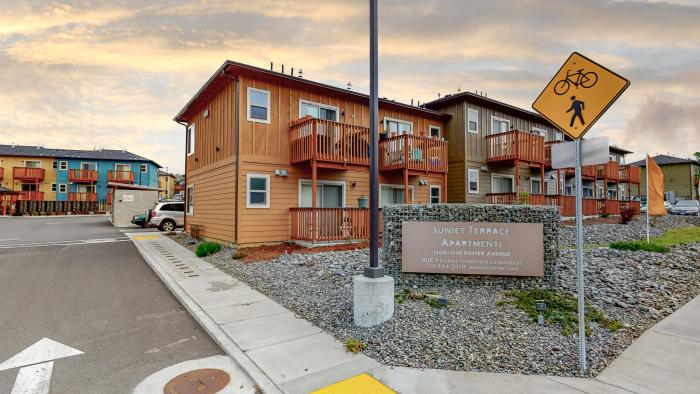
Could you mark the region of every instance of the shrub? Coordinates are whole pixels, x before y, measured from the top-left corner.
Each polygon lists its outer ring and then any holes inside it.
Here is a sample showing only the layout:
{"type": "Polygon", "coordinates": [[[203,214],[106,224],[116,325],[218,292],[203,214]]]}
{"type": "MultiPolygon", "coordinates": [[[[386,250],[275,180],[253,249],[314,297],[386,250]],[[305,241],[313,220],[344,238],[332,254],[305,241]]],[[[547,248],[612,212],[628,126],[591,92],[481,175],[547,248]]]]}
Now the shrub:
{"type": "Polygon", "coordinates": [[[620,223],[622,224],[626,224],[630,222],[634,217],[636,212],[633,208],[629,208],[622,210],[620,213],[620,223]]]}
{"type": "Polygon", "coordinates": [[[601,213],[600,216],[602,218],[607,218],[611,215],[608,213],[601,213]]]}
{"type": "Polygon", "coordinates": [[[204,257],[218,252],[221,250],[221,245],[216,242],[212,242],[207,241],[200,243],[197,247],[195,252],[196,256],[200,257],[204,257]]]}
{"type": "Polygon", "coordinates": [[[360,340],[353,338],[347,338],[345,342],[345,347],[347,352],[350,352],[356,354],[363,351],[366,347],[365,343],[364,343],[360,340]]]}
{"type": "Polygon", "coordinates": [[[671,250],[666,246],[657,244],[653,242],[648,243],[644,241],[618,241],[610,244],[610,248],[621,250],[640,251],[644,251],[662,253],[666,253],[671,250]]]}

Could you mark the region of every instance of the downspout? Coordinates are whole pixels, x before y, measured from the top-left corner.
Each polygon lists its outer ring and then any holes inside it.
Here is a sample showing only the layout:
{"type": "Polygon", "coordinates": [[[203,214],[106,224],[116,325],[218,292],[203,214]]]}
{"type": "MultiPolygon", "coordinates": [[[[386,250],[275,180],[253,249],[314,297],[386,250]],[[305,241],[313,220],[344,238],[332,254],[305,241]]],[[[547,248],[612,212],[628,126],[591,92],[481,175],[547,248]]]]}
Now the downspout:
{"type": "MultiPolygon", "coordinates": [[[[186,198],[187,188],[187,152],[189,141],[187,137],[187,128],[189,126],[185,123],[178,120],[175,122],[185,127],[186,134],[185,159],[185,171],[184,182],[185,196],[186,198]]],[[[187,230],[187,206],[185,206],[185,210],[183,218],[183,230],[186,234],[187,230]]]]}
{"type": "Polygon", "coordinates": [[[234,175],[235,179],[234,192],[234,243],[238,245],[239,225],[239,171],[240,155],[239,130],[240,92],[240,82],[238,77],[226,74],[226,69],[222,70],[222,75],[232,80],[235,86],[234,91],[234,100],[235,110],[231,114],[231,120],[234,125],[235,143],[235,156],[234,175]]]}

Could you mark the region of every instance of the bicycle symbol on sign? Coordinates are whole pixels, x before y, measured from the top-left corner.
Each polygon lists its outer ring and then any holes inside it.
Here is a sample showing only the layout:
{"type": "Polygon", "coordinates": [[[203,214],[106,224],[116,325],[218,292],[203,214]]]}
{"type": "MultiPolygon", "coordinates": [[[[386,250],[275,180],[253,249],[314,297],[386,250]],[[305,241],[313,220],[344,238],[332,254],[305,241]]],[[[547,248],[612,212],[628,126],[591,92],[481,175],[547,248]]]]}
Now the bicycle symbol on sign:
{"type": "Polygon", "coordinates": [[[595,72],[584,72],[583,68],[574,73],[570,70],[567,70],[566,78],[558,81],[554,87],[554,92],[558,95],[562,95],[568,92],[572,84],[577,88],[580,86],[584,88],[591,88],[596,84],[598,77],[595,72]]]}

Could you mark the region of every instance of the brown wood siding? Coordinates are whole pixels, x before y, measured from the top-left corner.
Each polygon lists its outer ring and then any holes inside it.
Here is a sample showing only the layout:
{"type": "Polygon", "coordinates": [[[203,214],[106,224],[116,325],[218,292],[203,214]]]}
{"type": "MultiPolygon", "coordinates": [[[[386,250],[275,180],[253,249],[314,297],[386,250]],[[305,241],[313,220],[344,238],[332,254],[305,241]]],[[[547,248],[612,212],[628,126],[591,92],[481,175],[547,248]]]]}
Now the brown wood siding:
{"type": "Polygon", "coordinates": [[[235,85],[232,81],[203,108],[194,116],[192,121],[195,125],[195,146],[194,153],[186,157],[188,172],[195,171],[208,165],[235,156],[235,138],[233,126],[233,116],[235,96],[235,85]],[[206,109],[209,113],[208,117],[203,117],[206,109]]]}
{"type": "Polygon", "coordinates": [[[447,175],[448,189],[448,202],[453,203],[464,203],[466,200],[465,194],[466,190],[465,186],[466,182],[466,177],[465,163],[462,161],[457,161],[453,162],[449,162],[449,171],[447,175]]]}
{"type": "Polygon", "coordinates": [[[187,215],[187,224],[203,225],[203,229],[201,234],[204,238],[229,243],[234,243],[235,216],[234,203],[234,162],[232,158],[227,160],[221,160],[195,171],[188,172],[188,186],[194,186],[194,200],[193,215],[187,215]]]}
{"type": "MultiPolygon", "coordinates": [[[[239,238],[239,245],[246,245],[289,241],[291,236],[291,221],[290,208],[299,206],[299,180],[311,180],[311,171],[308,167],[262,163],[241,163],[241,176],[239,200],[240,225],[239,238]],[[247,174],[270,175],[270,208],[246,208],[247,186],[247,174]],[[287,177],[280,177],[273,174],[275,169],[285,169],[289,172],[287,177]]],[[[357,198],[361,196],[367,197],[369,193],[369,181],[368,172],[362,171],[342,171],[326,169],[318,169],[318,181],[345,181],[345,207],[358,207],[357,198]]],[[[429,203],[430,185],[440,185],[444,197],[443,175],[439,174],[409,176],[409,186],[413,186],[414,194],[414,203],[429,203]],[[425,179],[429,185],[419,186],[419,179],[425,179]]],[[[380,184],[403,185],[403,176],[399,172],[392,174],[380,174],[379,180],[380,184]]]]}

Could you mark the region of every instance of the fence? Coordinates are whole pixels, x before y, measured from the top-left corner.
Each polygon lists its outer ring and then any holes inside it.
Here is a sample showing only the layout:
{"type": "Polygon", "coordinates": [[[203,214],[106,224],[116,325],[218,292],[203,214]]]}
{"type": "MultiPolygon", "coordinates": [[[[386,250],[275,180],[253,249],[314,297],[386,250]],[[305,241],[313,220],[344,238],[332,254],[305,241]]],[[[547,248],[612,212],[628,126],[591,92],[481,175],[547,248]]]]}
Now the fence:
{"type": "Polygon", "coordinates": [[[55,215],[76,214],[101,213],[108,212],[111,208],[105,201],[16,201],[14,206],[13,215],[55,215]]]}

